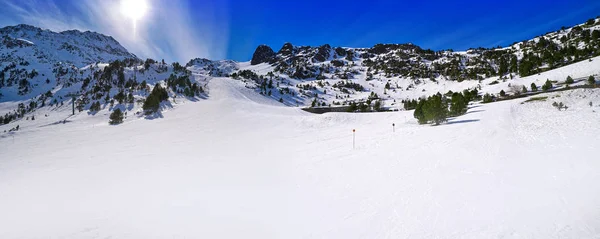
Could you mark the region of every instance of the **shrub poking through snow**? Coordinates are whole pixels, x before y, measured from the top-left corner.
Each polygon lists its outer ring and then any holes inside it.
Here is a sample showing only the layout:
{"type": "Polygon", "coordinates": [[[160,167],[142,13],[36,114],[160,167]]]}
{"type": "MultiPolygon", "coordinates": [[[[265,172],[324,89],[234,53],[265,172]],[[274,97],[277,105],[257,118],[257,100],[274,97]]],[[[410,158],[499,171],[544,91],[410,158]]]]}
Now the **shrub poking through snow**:
{"type": "Polygon", "coordinates": [[[559,110],[560,111],[564,109],[565,110],[569,109],[567,108],[569,107],[565,105],[561,102],[553,102],[552,106],[553,106],[559,110]]]}

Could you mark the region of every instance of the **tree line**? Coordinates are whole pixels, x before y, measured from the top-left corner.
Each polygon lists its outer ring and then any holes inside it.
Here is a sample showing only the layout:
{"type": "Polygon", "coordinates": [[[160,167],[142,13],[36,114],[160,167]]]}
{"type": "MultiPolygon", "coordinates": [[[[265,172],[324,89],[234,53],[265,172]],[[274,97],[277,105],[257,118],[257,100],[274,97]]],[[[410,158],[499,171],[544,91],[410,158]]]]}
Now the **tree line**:
{"type": "Polygon", "coordinates": [[[429,124],[438,125],[444,122],[446,122],[448,117],[454,117],[464,115],[467,111],[469,102],[479,97],[476,89],[471,91],[467,90],[460,92],[450,92],[445,95],[439,93],[430,97],[419,99],[419,101],[406,101],[404,106],[412,107],[413,105],[415,110],[413,114],[420,124],[429,124]]]}

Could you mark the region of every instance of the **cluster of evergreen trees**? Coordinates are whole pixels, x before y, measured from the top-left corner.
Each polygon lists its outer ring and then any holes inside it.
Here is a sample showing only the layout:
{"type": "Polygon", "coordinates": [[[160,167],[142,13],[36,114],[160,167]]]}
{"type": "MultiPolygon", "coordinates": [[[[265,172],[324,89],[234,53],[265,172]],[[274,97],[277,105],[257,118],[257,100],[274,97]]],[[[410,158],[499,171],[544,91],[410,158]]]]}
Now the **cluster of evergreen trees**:
{"type": "Polygon", "coordinates": [[[274,80],[270,79],[268,81],[265,79],[263,79],[261,83],[260,88],[261,89],[260,94],[265,95],[271,96],[272,92],[271,89],[274,88],[273,81],[274,80]],[[269,89],[268,91],[266,90],[269,89]]]}
{"type": "MultiPolygon", "coordinates": [[[[0,116],[0,124],[7,124],[15,120],[22,118],[28,113],[32,112],[39,107],[38,102],[35,100],[31,100],[26,106],[23,102],[18,104],[18,108],[13,112],[6,113],[4,116],[0,116]]],[[[45,106],[43,101],[41,106],[45,106]]]]}
{"type": "Polygon", "coordinates": [[[433,123],[437,125],[447,120],[448,112],[448,107],[447,103],[441,94],[438,93],[425,99],[421,99],[417,105],[414,112],[414,117],[418,120],[419,124],[433,123]]]}
{"type": "MultiPolygon", "coordinates": [[[[468,102],[476,100],[481,100],[481,96],[479,96],[479,93],[477,89],[470,90],[466,89],[462,92],[462,94],[458,93],[462,96],[455,96],[456,93],[450,91],[444,95],[447,97],[453,97],[453,99],[456,97],[462,97],[468,102]]],[[[414,100],[402,100],[403,105],[405,110],[411,110],[416,109],[419,104],[420,101],[414,100]]],[[[458,100],[458,98],[455,99],[458,100]]]]}
{"type": "Polygon", "coordinates": [[[341,81],[333,85],[334,88],[344,88],[353,89],[356,91],[364,91],[364,87],[361,85],[360,84],[349,81],[341,81]]]}
{"type": "Polygon", "coordinates": [[[156,112],[159,110],[161,102],[166,100],[169,98],[167,90],[157,83],[150,94],[146,99],[144,102],[142,107],[146,114],[151,114],[156,112]]]}
{"type": "Polygon", "coordinates": [[[95,101],[97,102],[92,103],[89,109],[90,112],[96,112],[100,111],[101,107],[101,106],[100,102],[99,102],[95,101]]]}
{"type": "Polygon", "coordinates": [[[175,74],[171,74],[167,80],[166,79],[167,87],[171,88],[174,92],[185,95],[185,96],[190,97],[195,97],[196,95],[200,95],[200,93],[204,92],[204,91],[201,86],[200,86],[196,83],[192,83],[190,79],[189,80],[189,75],[187,74],[180,76],[176,76],[175,74]]]}
{"type": "MultiPolygon", "coordinates": [[[[451,93],[451,100],[439,93],[424,99],[419,100],[415,107],[414,116],[420,124],[426,124],[433,123],[435,126],[447,121],[447,117],[453,117],[462,115],[466,113],[468,108],[468,103],[477,97],[473,96],[471,91],[466,91],[462,93],[451,93]]],[[[414,101],[408,101],[409,107],[414,101]]],[[[476,90],[473,92],[477,93],[476,90]]]]}
{"type": "Polygon", "coordinates": [[[237,79],[241,78],[255,80],[259,79],[259,76],[254,72],[250,70],[240,70],[242,71],[235,72],[231,74],[231,77],[235,79],[237,79]]]}
{"type": "Polygon", "coordinates": [[[402,100],[403,105],[405,110],[414,110],[417,106],[419,102],[418,101],[413,99],[414,100],[402,100]]]}
{"type": "Polygon", "coordinates": [[[375,100],[369,99],[365,102],[359,102],[361,103],[351,102],[349,105],[349,109],[348,107],[347,112],[379,112],[384,111],[381,100],[375,100]]]}

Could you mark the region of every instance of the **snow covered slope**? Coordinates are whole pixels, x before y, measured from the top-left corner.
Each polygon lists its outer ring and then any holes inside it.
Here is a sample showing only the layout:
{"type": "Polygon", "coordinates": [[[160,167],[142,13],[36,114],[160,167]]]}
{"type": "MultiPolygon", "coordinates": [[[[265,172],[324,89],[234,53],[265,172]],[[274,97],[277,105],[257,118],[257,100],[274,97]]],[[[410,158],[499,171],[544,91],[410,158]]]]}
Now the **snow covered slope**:
{"type": "Polygon", "coordinates": [[[76,81],[82,78],[77,69],[97,63],[107,63],[124,59],[138,60],[136,56],[130,53],[113,38],[95,32],[66,31],[58,33],[27,25],[18,25],[0,28],[0,102],[27,100],[44,93],[57,89],[67,81],[76,81]]]}
{"type": "Polygon", "coordinates": [[[303,106],[342,106],[356,103],[381,104],[383,109],[404,110],[402,102],[436,94],[476,89],[480,92],[499,95],[502,90],[508,95],[519,94],[522,89],[531,90],[531,82],[540,87],[547,80],[553,81],[556,87],[566,87],[565,80],[569,76],[576,80],[575,85],[585,84],[588,76],[600,77],[600,19],[592,19],[585,23],[553,32],[503,48],[484,49],[479,48],[461,52],[428,50],[412,44],[378,44],[370,48],[333,47],[326,45],[317,47],[297,46],[287,43],[277,52],[264,45],[258,47],[251,62],[219,61],[197,58],[185,64],[160,62],[150,59],[143,61],[130,53],[111,37],[91,32],[68,31],[57,33],[26,25],[11,26],[0,29],[0,120],[9,130],[17,127],[23,119],[40,117],[39,112],[51,111],[72,103],[71,95],[76,95],[77,113],[105,116],[116,108],[138,115],[152,87],[158,84],[169,89],[169,101],[164,103],[165,109],[177,101],[211,97],[205,86],[213,77],[229,77],[242,81],[247,89],[253,89],[257,97],[262,97],[272,103],[295,107],[303,106]],[[128,102],[120,100],[125,94],[128,102]]]}
{"type": "Polygon", "coordinates": [[[216,78],[207,83],[212,97],[195,103],[184,102],[163,113],[164,117],[151,120],[133,119],[119,126],[109,126],[100,117],[80,117],[63,124],[52,124],[53,120],[42,117],[24,129],[0,138],[0,238],[7,238],[388,238],[597,238],[600,234],[600,190],[596,142],[600,139],[600,128],[594,126],[600,119],[600,89],[584,89],[548,94],[548,100],[522,103],[525,99],[471,106],[469,113],[439,127],[419,126],[409,112],[312,115],[295,108],[264,103],[264,97],[245,87],[243,82],[224,78],[216,78]],[[561,101],[570,107],[565,111],[558,111],[551,106],[552,101],[561,101]],[[352,148],[352,129],[356,129],[356,149],[352,148]],[[391,123],[397,124],[393,133],[391,123]]]}
{"type": "Polygon", "coordinates": [[[436,127],[418,125],[411,111],[355,114],[339,113],[312,115],[292,106],[343,104],[370,99],[383,101],[385,107],[401,109],[400,101],[445,92],[476,88],[482,93],[497,93],[552,80],[555,87],[564,87],[567,75],[575,79],[574,85],[588,84],[586,78],[600,73],[596,33],[600,22],[594,21],[500,49],[475,49],[464,52],[431,52],[410,44],[380,45],[367,49],[320,47],[296,47],[287,44],[277,53],[264,46],[252,62],[214,61],[198,58],[184,65],[139,59],[120,47],[114,39],[97,34],[75,32],[53,33],[22,25],[1,29],[2,85],[0,89],[0,193],[0,238],[505,238],[600,238],[600,176],[595,143],[600,137],[600,90],[596,88],[547,93],[534,98],[470,105],[468,113],[436,127]],[[147,116],[142,109],[153,87],[166,87],[168,99],[159,104],[161,111],[147,116]],[[124,124],[108,126],[108,116],[117,108],[125,112],[124,124]],[[518,69],[499,74],[503,60],[517,57],[518,69]],[[75,95],[76,114],[71,116],[71,95],[75,95]],[[556,110],[554,101],[569,106],[566,110],[556,110]],[[542,49],[558,46],[549,56],[542,49]],[[356,129],[354,148],[352,129],[356,129]]]}
{"type": "Polygon", "coordinates": [[[0,123],[10,130],[21,126],[21,121],[43,117],[47,117],[55,112],[61,112],[63,120],[70,115],[67,110],[75,100],[77,111],[77,117],[101,115],[106,117],[111,111],[118,109],[132,113],[141,113],[142,104],[154,86],[158,83],[169,89],[170,102],[164,104],[164,108],[183,100],[197,100],[205,95],[202,88],[211,77],[225,75],[236,69],[236,63],[229,61],[192,60],[187,66],[182,66],[178,63],[170,63],[160,62],[150,59],[143,61],[130,53],[111,37],[91,32],[67,31],[58,33],[26,25],[19,25],[0,28],[0,116],[0,123]],[[96,104],[101,105],[97,109],[91,106],[96,104]]]}
{"type": "MultiPolygon", "coordinates": [[[[510,91],[509,85],[515,79],[530,77],[553,70],[600,56],[600,19],[591,19],[585,23],[552,32],[502,48],[475,48],[464,51],[443,50],[437,51],[422,48],[413,44],[377,44],[369,48],[333,47],[327,44],[320,46],[295,46],[287,42],[276,52],[266,45],[258,46],[252,59],[232,77],[255,81],[262,94],[284,101],[291,96],[295,98],[291,104],[329,106],[342,105],[376,99],[381,100],[386,108],[402,109],[400,102],[442,93],[476,89],[498,95],[501,90],[510,91]],[[265,89],[266,80],[274,82],[277,86],[265,89]],[[500,86],[486,87],[497,82],[508,82],[500,86]]],[[[587,76],[600,74],[600,62],[596,61],[586,68],[587,76]]],[[[550,81],[564,82],[568,75],[548,75],[550,81]]],[[[544,82],[546,78],[537,80],[544,82]]]]}
{"type": "Polygon", "coordinates": [[[137,58],[134,54],[130,53],[112,37],[89,31],[83,32],[75,30],[60,32],[54,32],[28,25],[21,25],[11,26],[0,28],[0,36],[3,42],[2,47],[2,54],[14,58],[22,58],[26,60],[31,57],[37,58],[40,63],[53,63],[62,62],[74,64],[77,68],[94,63],[101,62],[110,62],[116,60],[121,60],[127,58],[137,58]],[[29,48],[27,51],[20,48],[29,48]],[[21,53],[31,53],[29,55],[21,53]]]}

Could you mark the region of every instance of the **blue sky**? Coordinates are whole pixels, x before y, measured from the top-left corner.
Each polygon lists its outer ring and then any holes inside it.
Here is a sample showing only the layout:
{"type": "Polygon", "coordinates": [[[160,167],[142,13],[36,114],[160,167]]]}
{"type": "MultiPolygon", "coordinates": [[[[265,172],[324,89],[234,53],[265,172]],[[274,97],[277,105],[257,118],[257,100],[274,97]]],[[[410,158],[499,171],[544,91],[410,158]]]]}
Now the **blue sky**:
{"type": "Polygon", "coordinates": [[[134,34],[131,22],[119,11],[120,0],[1,0],[6,3],[0,10],[0,25],[30,24],[57,31],[70,29],[91,30],[113,36],[137,56],[185,62],[194,57],[204,57],[212,59],[230,59],[245,61],[250,59],[255,48],[261,44],[270,45],[276,52],[286,41],[298,45],[316,45],[329,44],[333,46],[369,47],[377,43],[402,43],[411,42],[422,47],[436,50],[447,49],[463,50],[472,47],[482,47],[504,46],[567,26],[581,23],[600,14],[600,0],[549,1],[534,0],[530,1],[517,0],[495,1],[397,1],[381,0],[359,1],[281,1],[269,0],[255,1],[233,0],[148,0],[150,10],[138,23],[134,34]]]}

